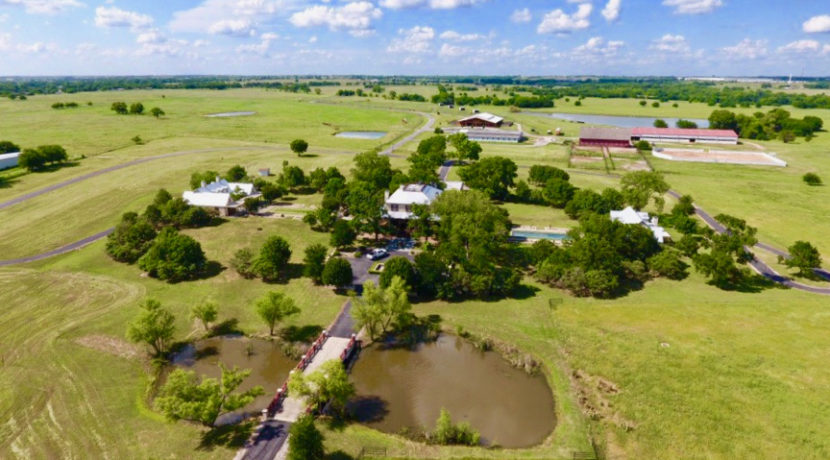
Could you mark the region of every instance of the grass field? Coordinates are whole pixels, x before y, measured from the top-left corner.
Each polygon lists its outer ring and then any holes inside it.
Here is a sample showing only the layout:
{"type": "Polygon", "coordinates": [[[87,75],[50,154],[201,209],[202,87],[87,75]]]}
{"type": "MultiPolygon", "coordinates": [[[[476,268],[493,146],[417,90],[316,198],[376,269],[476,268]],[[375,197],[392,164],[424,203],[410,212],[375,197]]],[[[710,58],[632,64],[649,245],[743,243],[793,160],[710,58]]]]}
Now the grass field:
{"type": "MultiPolygon", "coordinates": [[[[526,297],[493,302],[431,303],[415,306],[417,314],[439,314],[448,330],[458,327],[516,345],[542,362],[557,403],[558,428],[542,446],[516,451],[426,446],[355,425],[326,430],[328,450],[355,455],[364,447],[386,447],[390,456],[441,458],[572,458],[572,453],[589,450],[592,438],[605,458],[827,458],[830,454],[830,389],[827,298],[768,286],[757,292],[726,292],[709,286],[695,273],[681,282],[660,280],[617,300],[576,299],[530,281],[526,297]]],[[[235,319],[246,334],[265,332],[251,304],[270,289],[287,293],[303,311],[287,325],[326,327],[345,299],[298,276],[277,285],[242,279],[226,266],[236,249],[259,246],[270,234],[283,235],[293,248],[292,264],[299,264],[308,245],[328,241],[328,235],[310,231],[306,224],[286,218],[232,219],[219,226],[185,231],[201,242],[208,258],[227,268],[212,278],[172,285],[142,276],[138,268],[113,262],[105,254],[102,240],[78,251],[18,268],[0,268],[0,320],[6,326],[0,333],[0,415],[0,458],[230,458],[234,448],[200,446],[201,430],[185,423],[167,424],[145,404],[149,367],[136,348],[123,341],[125,329],[144,297],[155,297],[177,315],[178,340],[197,336],[199,329],[186,315],[191,305],[209,298],[220,305],[220,319],[235,319]]],[[[60,142],[75,156],[86,155],[77,165],[48,173],[18,175],[0,194],[1,202],[64,180],[139,158],[181,151],[222,149],[167,158],[102,175],[0,211],[0,253],[3,259],[34,254],[80,239],[114,225],[123,211],[143,209],[160,186],[176,194],[186,188],[191,171],[211,169],[223,171],[237,162],[250,170],[268,166],[278,174],[284,159],[305,169],[336,165],[347,176],[353,154],[390,143],[424,123],[414,111],[437,112],[431,104],[332,96],[336,88],[325,88],[319,97],[259,90],[207,91],[138,91],[33,97],[26,101],[0,101],[0,134],[25,146],[60,142]],[[165,118],[117,116],[108,109],[114,100],[142,101],[147,108],[158,105],[170,114],[165,118]],[[343,140],[331,136],[337,130],[385,130],[391,134],[378,141],[343,140]],[[285,145],[296,136],[311,142],[310,155],[298,159],[285,145]],[[207,119],[204,113],[255,110],[255,117],[207,119]],[[51,110],[52,101],[81,102],[79,109],[51,110]],[[137,133],[149,143],[134,146],[129,139],[137,133]]],[[[783,248],[799,239],[808,240],[830,255],[830,198],[827,186],[810,188],[800,178],[811,170],[830,182],[830,134],[822,132],[810,143],[759,142],[789,163],[788,169],[650,161],[676,190],[692,195],[707,212],[733,214],[758,227],[760,240],[783,248]]],[[[705,118],[713,109],[701,103],[640,107],[636,100],[587,99],[580,108],[559,100],[554,110],[587,113],[705,118]]],[[[501,155],[515,160],[524,179],[533,163],[568,167],[565,146],[484,144],[483,156],[501,155]]],[[[559,209],[505,203],[515,224],[558,227],[574,225],[559,209]]],[[[597,190],[620,183],[599,164],[571,166],[571,183],[597,190]]],[[[561,125],[569,136],[578,134],[578,125],[510,113],[505,107],[479,107],[543,132],[561,125]]],[[[298,196],[294,203],[314,207],[320,195],[298,196]]],[[[419,86],[394,89],[432,95],[433,87],[419,86]]],[[[615,154],[616,175],[632,158],[615,154]]],[[[794,115],[817,114],[830,122],[830,111],[792,111],[794,115]]],[[[459,113],[441,111],[439,125],[458,117],[459,113]]],[[[405,157],[425,134],[395,153],[405,157]]],[[[406,169],[406,158],[393,157],[393,166],[406,169]]]]}

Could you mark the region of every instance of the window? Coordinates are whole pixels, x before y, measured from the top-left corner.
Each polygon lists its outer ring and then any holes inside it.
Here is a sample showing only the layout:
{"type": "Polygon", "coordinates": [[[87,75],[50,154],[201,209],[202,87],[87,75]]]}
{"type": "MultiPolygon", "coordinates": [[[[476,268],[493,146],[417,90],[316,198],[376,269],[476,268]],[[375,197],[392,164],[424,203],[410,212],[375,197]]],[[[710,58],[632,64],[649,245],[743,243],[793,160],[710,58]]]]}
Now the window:
{"type": "Polygon", "coordinates": [[[391,207],[391,211],[394,212],[398,212],[399,210],[399,205],[397,204],[392,204],[391,207]]]}

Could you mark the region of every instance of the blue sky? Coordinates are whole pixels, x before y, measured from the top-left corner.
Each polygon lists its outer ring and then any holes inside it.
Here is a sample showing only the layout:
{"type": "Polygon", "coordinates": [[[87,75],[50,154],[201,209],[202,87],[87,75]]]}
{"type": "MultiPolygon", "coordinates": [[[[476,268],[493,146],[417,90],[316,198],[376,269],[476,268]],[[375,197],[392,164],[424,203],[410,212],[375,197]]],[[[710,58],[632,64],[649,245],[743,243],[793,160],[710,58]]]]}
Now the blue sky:
{"type": "Polygon", "coordinates": [[[784,11],[779,0],[187,0],[0,0],[0,75],[245,74],[336,74],[639,75],[787,75],[830,76],[830,0],[789,0],[784,11]]]}

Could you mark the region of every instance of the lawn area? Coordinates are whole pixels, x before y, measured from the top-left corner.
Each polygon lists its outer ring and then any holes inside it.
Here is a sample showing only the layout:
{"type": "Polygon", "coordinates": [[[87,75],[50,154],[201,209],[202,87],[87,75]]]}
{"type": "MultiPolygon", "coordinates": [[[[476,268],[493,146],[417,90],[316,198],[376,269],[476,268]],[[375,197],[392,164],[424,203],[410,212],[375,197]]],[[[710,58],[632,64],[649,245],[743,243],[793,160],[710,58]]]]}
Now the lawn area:
{"type": "Polygon", "coordinates": [[[509,212],[510,218],[514,225],[524,225],[529,226],[559,228],[569,228],[576,225],[577,221],[571,219],[565,214],[563,210],[547,206],[542,206],[507,202],[500,206],[509,212]]]}

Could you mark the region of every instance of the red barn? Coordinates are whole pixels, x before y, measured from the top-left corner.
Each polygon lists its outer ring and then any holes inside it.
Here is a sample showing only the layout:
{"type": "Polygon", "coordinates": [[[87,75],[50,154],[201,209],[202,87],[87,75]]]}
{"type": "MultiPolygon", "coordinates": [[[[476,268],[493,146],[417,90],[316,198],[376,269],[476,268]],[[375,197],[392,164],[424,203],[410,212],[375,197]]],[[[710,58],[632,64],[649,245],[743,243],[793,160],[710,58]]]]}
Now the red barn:
{"type": "Polygon", "coordinates": [[[613,147],[626,148],[631,147],[632,130],[623,128],[586,127],[582,127],[580,131],[579,146],[613,147]]]}
{"type": "Polygon", "coordinates": [[[488,113],[479,113],[459,120],[458,122],[461,126],[466,127],[493,128],[501,127],[504,122],[504,118],[488,113]]]}

